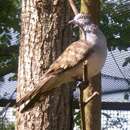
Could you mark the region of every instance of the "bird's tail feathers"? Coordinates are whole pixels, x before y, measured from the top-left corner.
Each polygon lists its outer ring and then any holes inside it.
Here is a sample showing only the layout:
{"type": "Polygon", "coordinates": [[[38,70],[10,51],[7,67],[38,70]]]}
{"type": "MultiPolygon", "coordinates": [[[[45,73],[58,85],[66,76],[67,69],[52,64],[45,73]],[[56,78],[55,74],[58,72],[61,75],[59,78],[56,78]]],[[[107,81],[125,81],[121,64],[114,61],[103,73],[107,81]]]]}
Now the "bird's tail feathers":
{"type": "Polygon", "coordinates": [[[51,90],[52,89],[53,89],[51,85],[55,78],[55,75],[49,75],[48,77],[47,75],[45,79],[45,77],[41,79],[39,83],[37,84],[39,85],[36,85],[35,89],[30,92],[23,97],[19,100],[16,102],[16,107],[18,107],[27,101],[30,100],[30,101],[36,97],[34,96],[40,95],[38,94],[44,93],[51,90]]]}

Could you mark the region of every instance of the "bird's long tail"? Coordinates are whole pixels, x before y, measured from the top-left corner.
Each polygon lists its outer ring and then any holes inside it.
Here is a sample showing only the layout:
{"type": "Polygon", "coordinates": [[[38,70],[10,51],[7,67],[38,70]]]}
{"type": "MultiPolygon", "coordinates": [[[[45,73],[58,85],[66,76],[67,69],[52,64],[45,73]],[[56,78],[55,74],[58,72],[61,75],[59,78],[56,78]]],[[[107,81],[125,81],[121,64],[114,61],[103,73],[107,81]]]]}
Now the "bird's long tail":
{"type": "Polygon", "coordinates": [[[30,92],[22,98],[16,102],[16,107],[18,107],[27,101],[28,101],[28,102],[21,111],[22,112],[26,111],[34,106],[37,99],[38,100],[40,98],[41,94],[45,94],[47,92],[53,90],[51,89],[55,89],[52,87],[56,85],[54,85],[56,80],[56,76],[54,75],[49,75],[51,76],[47,76],[46,78],[41,79],[39,83],[36,88],[35,90],[34,88],[34,90],[30,92]]]}

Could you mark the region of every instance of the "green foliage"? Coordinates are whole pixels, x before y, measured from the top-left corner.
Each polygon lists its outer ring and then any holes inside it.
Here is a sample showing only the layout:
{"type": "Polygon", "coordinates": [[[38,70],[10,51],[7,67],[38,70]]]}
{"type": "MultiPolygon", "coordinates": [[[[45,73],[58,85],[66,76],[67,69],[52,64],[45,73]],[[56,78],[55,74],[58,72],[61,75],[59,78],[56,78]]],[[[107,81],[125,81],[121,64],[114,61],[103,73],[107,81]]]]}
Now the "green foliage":
{"type": "Polygon", "coordinates": [[[19,25],[18,27],[19,23],[19,12],[20,14],[19,7],[19,0],[0,0],[0,34],[4,33],[6,34],[3,39],[7,39],[5,38],[8,37],[8,33],[9,33],[11,28],[16,31],[19,32],[19,25]]]}
{"type": "Polygon", "coordinates": [[[74,126],[80,129],[81,129],[81,121],[80,114],[80,110],[76,109],[74,112],[74,117],[73,122],[74,120],[74,126]]]}
{"type": "Polygon", "coordinates": [[[108,3],[108,0],[103,0],[102,4],[101,21],[101,27],[106,36],[108,41],[108,45],[109,49],[115,49],[115,47],[117,47],[121,50],[122,49],[127,49],[130,45],[130,13],[130,1],[123,0],[109,1],[108,3]]]}
{"type": "MultiPolygon", "coordinates": [[[[13,119],[12,121],[10,117],[10,120],[8,117],[10,116],[7,117],[8,112],[7,111],[6,109],[2,115],[0,115],[0,130],[15,130],[15,123],[13,119]]],[[[15,112],[16,112],[14,109],[13,111],[9,111],[12,112],[13,112],[13,116],[15,116],[15,112]]],[[[3,108],[0,109],[1,110],[3,110],[3,108]]],[[[10,113],[10,114],[11,114],[12,113],[10,113]]]]}
{"type": "MultiPolygon", "coordinates": [[[[18,35],[20,30],[19,21],[19,15],[20,11],[19,0],[0,0],[0,80],[2,80],[2,77],[7,74],[12,73],[16,73],[17,69],[18,53],[18,40],[17,40],[19,35],[18,35]],[[16,39],[16,41],[13,40],[16,39]]],[[[17,79],[15,77],[9,78],[12,79],[17,79]]]]}
{"type": "Polygon", "coordinates": [[[9,122],[5,119],[0,119],[0,130],[15,130],[15,124],[13,122],[9,122]]]}

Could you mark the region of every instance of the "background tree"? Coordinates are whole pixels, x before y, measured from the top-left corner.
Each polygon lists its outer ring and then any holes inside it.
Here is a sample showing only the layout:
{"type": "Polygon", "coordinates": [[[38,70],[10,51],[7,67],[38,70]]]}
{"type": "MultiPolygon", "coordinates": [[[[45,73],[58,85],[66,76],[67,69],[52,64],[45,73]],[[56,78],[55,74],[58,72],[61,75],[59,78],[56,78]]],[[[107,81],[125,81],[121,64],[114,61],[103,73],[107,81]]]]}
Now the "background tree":
{"type": "MultiPolygon", "coordinates": [[[[39,81],[43,74],[49,66],[61,53],[64,49],[70,42],[72,35],[71,28],[66,26],[69,20],[70,20],[70,16],[71,12],[68,3],[68,1],[64,0],[55,0],[57,1],[49,0],[51,1],[45,0],[32,0],[30,1],[22,0],[21,21],[21,34],[19,60],[18,74],[17,91],[17,99],[19,99],[23,96],[28,92],[32,90],[39,81]]],[[[70,100],[71,94],[70,87],[66,86],[53,91],[47,95],[42,97],[37,103],[33,109],[29,111],[24,113],[20,113],[18,108],[17,115],[17,124],[16,129],[19,130],[58,130],[67,130],[71,129],[71,107],[70,109],[71,104],[70,100]]]]}

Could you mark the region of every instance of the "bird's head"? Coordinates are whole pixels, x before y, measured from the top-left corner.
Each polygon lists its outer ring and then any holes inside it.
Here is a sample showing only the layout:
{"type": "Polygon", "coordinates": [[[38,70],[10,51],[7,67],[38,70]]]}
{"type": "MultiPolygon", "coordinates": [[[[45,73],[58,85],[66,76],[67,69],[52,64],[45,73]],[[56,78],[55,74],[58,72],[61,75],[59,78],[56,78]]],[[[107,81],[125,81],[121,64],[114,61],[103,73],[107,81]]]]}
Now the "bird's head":
{"type": "Polygon", "coordinates": [[[72,20],[69,21],[69,25],[71,23],[75,25],[76,26],[80,27],[84,32],[95,32],[97,26],[92,22],[91,17],[91,16],[87,14],[82,14],[80,13],[76,15],[75,16],[72,20]]]}

